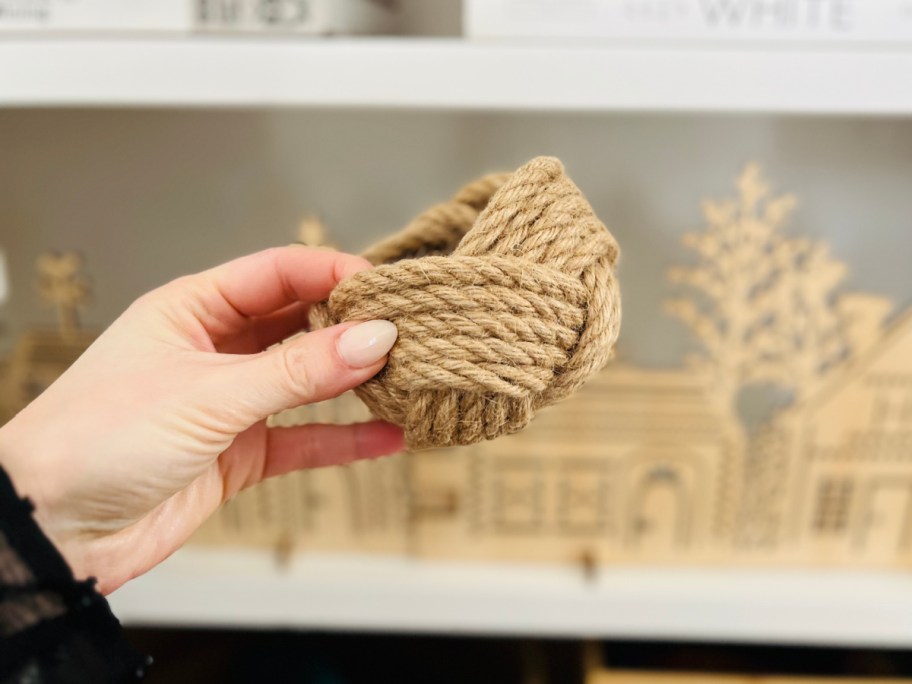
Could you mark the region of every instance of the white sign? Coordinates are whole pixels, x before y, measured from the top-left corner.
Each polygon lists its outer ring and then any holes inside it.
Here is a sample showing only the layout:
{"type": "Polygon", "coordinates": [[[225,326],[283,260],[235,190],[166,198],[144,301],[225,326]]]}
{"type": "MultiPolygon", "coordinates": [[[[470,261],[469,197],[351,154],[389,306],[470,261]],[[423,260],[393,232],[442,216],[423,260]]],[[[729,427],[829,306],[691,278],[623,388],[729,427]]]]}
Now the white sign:
{"type": "Polygon", "coordinates": [[[467,34],[473,37],[552,37],[677,40],[706,40],[883,41],[903,42],[912,40],[912,0],[465,0],[465,24],[467,34]]]}

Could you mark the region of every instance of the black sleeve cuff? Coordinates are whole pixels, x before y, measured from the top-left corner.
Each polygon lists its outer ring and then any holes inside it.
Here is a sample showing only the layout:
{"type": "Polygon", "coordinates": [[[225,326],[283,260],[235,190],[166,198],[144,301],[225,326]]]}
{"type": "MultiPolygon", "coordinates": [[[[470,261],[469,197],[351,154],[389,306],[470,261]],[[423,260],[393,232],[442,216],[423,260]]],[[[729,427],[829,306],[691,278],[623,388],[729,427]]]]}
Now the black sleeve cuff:
{"type": "Polygon", "coordinates": [[[6,472],[0,467],[0,646],[0,684],[27,682],[37,684],[93,682],[135,682],[142,679],[152,659],[140,655],[128,644],[118,621],[112,613],[106,600],[96,591],[94,579],[77,582],[63,558],[32,517],[33,508],[29,500],[20,498],[6,472]]]}

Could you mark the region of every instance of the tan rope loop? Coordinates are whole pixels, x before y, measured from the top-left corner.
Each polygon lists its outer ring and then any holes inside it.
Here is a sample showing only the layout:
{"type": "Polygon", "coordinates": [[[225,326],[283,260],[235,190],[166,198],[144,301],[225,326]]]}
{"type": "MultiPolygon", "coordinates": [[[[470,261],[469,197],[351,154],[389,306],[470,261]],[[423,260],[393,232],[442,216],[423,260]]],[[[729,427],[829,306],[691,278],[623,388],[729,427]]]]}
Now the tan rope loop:
{"type": "Polygon", "coordinates": [[[432,207],[398,234],[368,250],[364,256],[378,266],[343,281],[313,313],[314,323],[323,326],[350,320],[386,319],[396,323],[400,334],[385,369],[356,391],[376,416],[404,426],[409,447],[416,448],[469,444],[522,429],[540,408],[570,394],[609,360],[620,327],[620,295],[613,268],[618,256],[617,244],[555,158],[536,158],[512,174],[487,176],[463,188],[452,201],[432,207]]]}
{"type": "Polygon", "coordinates": [[[376,318],[379,312],[395,309],[400,316],[429,312],[452,311],[466,312],[473,310],[512,313],[521,317],[537,316],[549,321],[579,327],[585,319],[584,305],[586,293],[580,281],[537,264],[520,265],[503,257],[492,257],[488,262],[482,257],[454,257],[428,257],[379,266],[360,277],[358,291],[341,288],[332,300],[334,312],[345,320],[376,318]],[[363,287],[371,287],[372,297],[366,301],[360,293],[363,287]]]}

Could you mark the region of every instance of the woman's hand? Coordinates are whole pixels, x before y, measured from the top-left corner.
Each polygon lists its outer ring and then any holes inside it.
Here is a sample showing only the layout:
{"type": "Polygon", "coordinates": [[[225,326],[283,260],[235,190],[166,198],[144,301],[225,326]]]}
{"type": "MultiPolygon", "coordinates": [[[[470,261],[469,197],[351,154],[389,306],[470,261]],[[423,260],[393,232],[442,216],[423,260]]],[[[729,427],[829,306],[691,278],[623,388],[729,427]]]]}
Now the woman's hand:
{"type": "Polygon", "coordinates": [[[20,493],[33,499],[39,524],[66,558],[78,578],[97,576],[100,590],[107,593],[159,563],[177,549],[220,504],[263,479],[299,469],[336,464],[397,452],[403,445],[401,429],[380,421],[350,426],[314,425],[269,429],[264,420],[277,411],[333,397],[366,381],[381,369],[396,338],[396,327],[385,321],[345,324],[301,335],[278,346],[273,345],[306,328],[309,304],[325,299],[340,280],[371,265],[359,257],[295,246],[265,251],[165,285],[137,300],[58,381],[0,430],[0,461],[20,493]]]}

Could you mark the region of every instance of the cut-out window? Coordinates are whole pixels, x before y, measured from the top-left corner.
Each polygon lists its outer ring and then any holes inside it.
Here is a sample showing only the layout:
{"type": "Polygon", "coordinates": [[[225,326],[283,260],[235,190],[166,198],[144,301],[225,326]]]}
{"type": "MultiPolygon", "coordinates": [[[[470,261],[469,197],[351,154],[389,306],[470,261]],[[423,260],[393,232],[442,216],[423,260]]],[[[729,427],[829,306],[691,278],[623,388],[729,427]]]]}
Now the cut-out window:
{"type": "Polygon", "coordinates": [[[813,522],[813,526],[816,531],[823,534],[836,534],[844,532],[847,528],[852,497],[854,487],[852,481],[848,478],[838,478],[830,477],[822,480],[819,486],[815,512],[813,522]]]}
{"type": "Polygon", "coordinates": [[[511,459],[497,465],[492,484],[493,521],[498,531],[505,533],[534,533],[541,532],[544,521],[544,503],[545,485],[541,465],[533,459],[511,459]]]}
{"type": "Polygon", "coordinates": [[[561,530],[568,533],[597,534],[607,531],[609,512],[609,492],[608,475],[603,464],[596,462],[564,463],[557,484],[557,523],[561,530]]]}

